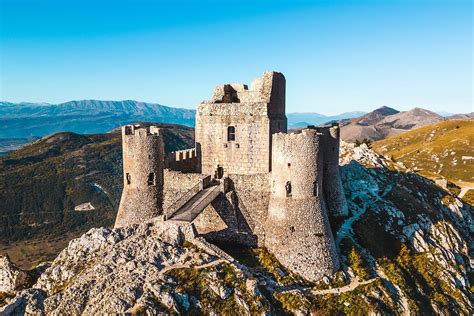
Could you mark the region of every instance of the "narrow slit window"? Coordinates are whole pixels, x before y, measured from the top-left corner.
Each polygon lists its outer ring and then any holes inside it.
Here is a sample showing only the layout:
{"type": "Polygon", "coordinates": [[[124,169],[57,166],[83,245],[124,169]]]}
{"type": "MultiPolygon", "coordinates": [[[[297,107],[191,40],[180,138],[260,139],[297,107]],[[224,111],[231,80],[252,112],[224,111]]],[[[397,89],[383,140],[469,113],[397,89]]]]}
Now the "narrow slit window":
{"type": "Polygon", "coordinates": [[[126,173],[126,179],[127,185],[130,185],[131,183],[131,175],[128,173],[126,173]]]}
{"type": "Polygon", "coordinates": [[[155,184],[155,173],[150,173],[148,176],[147,184],[150,186],[154,186],[155,184]]]}
{"type": "Polygon", "coordinates": [[[235,126],[229,126],[227,130],[227,140],[230,141],[235,141],[236,137],[235,130],[235,126]]]}
{"type": "Polygon", "coordinates": [[[315,180],[313,183],[313,195],[317,197],[318,197],[318,188],[317,183],[315,180]]]}
{"type": "Polygon", "coordinates": [[[287,181],[285,187],[286,191],[286,195],[287,197],[291,197],[292,195],[292,189],[291,182],[289,181],[287,181]]]}

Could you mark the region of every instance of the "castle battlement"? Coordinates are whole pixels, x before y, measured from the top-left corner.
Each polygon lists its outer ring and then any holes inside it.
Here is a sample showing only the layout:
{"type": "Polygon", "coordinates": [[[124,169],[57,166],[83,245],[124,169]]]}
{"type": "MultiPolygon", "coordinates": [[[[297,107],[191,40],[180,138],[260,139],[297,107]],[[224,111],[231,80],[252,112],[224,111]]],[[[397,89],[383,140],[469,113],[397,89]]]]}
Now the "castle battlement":
{"type": "Polygon", "coordinates": [[[159,136],[160,134],[160,130],[158,127],[154,126],[142,126],[138,124],[134,124],[136,125],[127,125],[122,127],[122,135],[125,136],[136,136],[140,137],[153,136],[159,136]]]}
{"type": "Polygon", "coordinates": [[[236,243],[267,248],[290,270],[310,280],[317,280],[338,270],[339,261],[329,223],[328,214],[339,216],[347,214],[347,205],[343,192],[338,166],[339,146],[339,127],[335,125],[319,127],[309,127],[296,133],[287,133],[287,121],[285,113],[285,77],[279,72],[265,72],[261,77],[254,80],[251,85],[233,83],[220,85],[215,88],[211,99],[200,103],[196,111],[195,148],[187,149],[165,154],[162,135],[159,128],[130,125],[123,127],[124,188],[115,226],[123,226],[164,214],[166,220],[192,222],[197,232],[209,241],[236,243]]]}
{"type": "Polygon", "coordinates": [[[173,170],[179,170],[183,172],[195,172],[197,168],[198,162],[198,158],[197,153],[195,148],[190,148],[192,149],[188,149],[171,152],[166,155],[166,159],[165,164],[166,168],[169,168],[173,170]]]}

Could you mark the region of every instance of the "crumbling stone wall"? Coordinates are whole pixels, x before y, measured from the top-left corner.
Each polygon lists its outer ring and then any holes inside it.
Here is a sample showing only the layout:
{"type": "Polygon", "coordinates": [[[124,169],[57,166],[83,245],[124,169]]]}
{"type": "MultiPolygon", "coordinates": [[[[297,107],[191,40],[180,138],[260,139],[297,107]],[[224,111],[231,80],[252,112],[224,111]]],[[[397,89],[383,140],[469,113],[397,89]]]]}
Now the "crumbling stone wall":
{"type": "Polygon", "coordinates": [[[321,149],[322,135],[313,129],[305,129],[299,134],[273,134],[271,189],[268,213],[265,224],[265,245],[276,257],[283,264],[292,271],[299,274],[309,280],[318,280],[325,275],[330,275],[338,269],[339,263],[333,237],[330,228],[322,189],[323,175],[323,157],[321,149]]]}
{"type": "Polygon", "coordinates": [[[324,168],[323,173],[323,188],[325,200],[328,210],[334,217],[347,216],[348,214],[348,208],[347,201],[345,197],[339,170],[339,158],[340,136],[340,130],[338,124],[333,124],[332,126],[320,127],[316,128],[318,132],[322,134],[322,140],[323,138],[322,147],[324,168]]]}
{"type": "Polygon", "coordinates": [[[153,218],[162,214],[163,190],[164,145],[162,136],[160,134],[160,129],[155,126],[146,127],[142,127],[138,125],[127,125],[122,128],[122,143],[123,155],[124,183],[123,190],[115,224],[115,227],[119,227],[129,225],[136,223],[140,223],[144,220],[153,218]]]}
{"type": "Polygon", "coordinates": [[[271,72],[265,72],[263,76],[254,81],[250,89],[244,84],[227,84],[217,87],[211,100],[205,101],[198,105],[196,116],[196,146],[200,160],[201,172],[213,175],[220,166],[224,174],[241,174],[245,175],[270,172],[271,133],[286,130],[285,101],[285,78],[281,73],[271,72]]]}

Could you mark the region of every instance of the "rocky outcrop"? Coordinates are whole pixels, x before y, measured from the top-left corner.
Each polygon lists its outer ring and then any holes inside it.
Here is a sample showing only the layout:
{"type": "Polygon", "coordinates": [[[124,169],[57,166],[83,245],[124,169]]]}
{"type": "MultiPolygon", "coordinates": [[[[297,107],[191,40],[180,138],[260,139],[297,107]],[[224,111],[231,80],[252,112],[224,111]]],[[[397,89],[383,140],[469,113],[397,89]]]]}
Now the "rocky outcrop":
{"type": "Polygon", "coordinates": [[[182,313],[196,305],[202,304],[204,309],[208,308],[204,303],[182,291],[180,283],[188,280],[176,280],[175,271],[205,271],[208,276],[203,282],[221,299],[225,299],[232,295],[237,295],[238,299],[248,305],[253,304],[245,297],[250,297],[250,293],[242,293],[245,283],[242,273],[237,266],[220,256],[202,240],[196,239],[191,225],[180,225],[158,219],[151,222],[112,230],[104,228],[92,229],[78,239],[72,240],[31,288],[17,293],[0,311],[7,314],[26,313],[55,315],[70,314],[101,314],[105,313],[149,311],[168,313],[182,313]],[[243,284],[242,289],[230,286],[223,281],[221,272],[224,268],[231,269],[242,278],[243,284]]]}
{"type": "Polygon", "coordinates": [[[26,272],[19,269],[13,264],[7,256],[0,256],[0,293],[9,294],[15,293],[15,291],[25,286],[27,282],[28,276],[26,272]]]}
{"type": "Polygon", "coordinates": [[[344,142],[341,147],[341,157],[343,181],[346,192],[349,196],[351,215],[340,227],[336,240],[341,244],[349,241],[355,245],[373,265],[373,272],[400,288],[399,295],[405,298],[411,310],[420,312],[445,314],[449,311],[464,314],[473,312],[471,285],[473,272],[470,262],[473,251],[472,232],[473,208],[439,187],[433,182],[414,173],[403,165],[376,153],[365,144],[358,146],[344,142]]]}

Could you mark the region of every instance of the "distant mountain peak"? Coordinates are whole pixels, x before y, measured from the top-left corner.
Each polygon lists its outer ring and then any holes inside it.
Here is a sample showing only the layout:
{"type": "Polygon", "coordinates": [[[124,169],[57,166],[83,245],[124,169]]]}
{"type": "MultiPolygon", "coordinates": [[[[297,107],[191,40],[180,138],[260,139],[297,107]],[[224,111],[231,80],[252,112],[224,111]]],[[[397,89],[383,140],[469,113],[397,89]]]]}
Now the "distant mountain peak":
{"type": "Polygon", "coordinates": [[[368,115],[372,113],[376,113],[380,114],[384,116],[391,115],[399,113],[399,111],[393,108],[386,106],[382,106],[367,114],[368,115]]]}
{"type": "Polygon", "coordinates": [[[406,112],[407,113],[412,113],[413,115],[420,116],[437,116],[441,117],[442,116],[426,109],[420,108],[421,107],[416,107],[406,112]]]}
{"type": "Polygon", "coordinates": [[[366,139],[375,140],[382,139],[388,136],[396,134],[415,128],[421,127],[433,123],[445,120],[443,117],[431,111],[422,108],[416,107],[408,111],[404,111],[400,112],[392,108],[385,106],[383,106],[361,117],[342,127],[341,134],[341,139],[348,141],[353,141],[366,139]]]}
{"type": "Polygon", "coordinates": [[[373,111],[366,114],[355,120],[355,122],[359,125],[366,126],[373,125],[379,122],[389,115],[393,115],[398,113],[400,112],[396,110],[387,106],[383,106],[379,108],[378,108],[373,111]]]}

